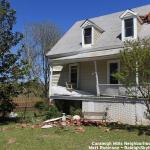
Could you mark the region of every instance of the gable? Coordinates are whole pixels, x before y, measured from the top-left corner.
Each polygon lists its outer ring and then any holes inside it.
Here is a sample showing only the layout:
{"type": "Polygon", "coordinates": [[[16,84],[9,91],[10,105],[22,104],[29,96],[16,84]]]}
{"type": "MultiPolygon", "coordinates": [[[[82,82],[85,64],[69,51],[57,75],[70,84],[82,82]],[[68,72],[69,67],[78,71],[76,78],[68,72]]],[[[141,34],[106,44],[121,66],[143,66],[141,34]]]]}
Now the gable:
{"type": "Polygon", "coordinates": [[[104,32],[104,30],[99,26],[95,24],[95,23],[88,19],[86,19],[81,25],[80,27],[83,28],[85,28],[89,26],[92,26],[97,29],[100,33],[104,32]]]}
{"type": "Polygon", "coordinates": [[[138,16],[136,15],[138,14],[133,11],[128,9],[128,10],[125,11],[120,17],[121,19],[132,16],[138,16]]]}
{"type": "Polygon", "coordinates": [[[132,17],[136,17],[140,23],[143,23],[142,19],[140,18],[137,12],[133,11],[128,9],[128,10],[125,11],[120,17],[120,19],[123,19],[132,17]]]}
{"type": "Polygon", "coordinates": [[[95,24],[88,20],[85,20],[81,26],[81,28],[84,28],[88,26],[93,26],[95,24]]]}

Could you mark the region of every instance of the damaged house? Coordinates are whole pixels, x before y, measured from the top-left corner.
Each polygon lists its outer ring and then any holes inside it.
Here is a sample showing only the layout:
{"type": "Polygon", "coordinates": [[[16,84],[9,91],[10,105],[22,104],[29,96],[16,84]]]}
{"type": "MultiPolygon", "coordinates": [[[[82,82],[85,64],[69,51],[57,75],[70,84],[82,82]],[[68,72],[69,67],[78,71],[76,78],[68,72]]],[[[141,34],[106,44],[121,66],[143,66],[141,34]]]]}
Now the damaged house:
{"type": "Polygon", "coordinates": [[[120,62],[118,58],[120,52],[124,47],[124,40],[135,40],[139,37],[140,38],[150,37],[150,5],[146,5],[141,7],[140,7],[106,15],[85,20],[77,21],[64,35],[57,43],[47,54],[50,64],[50,73],[49,96],[50,100],[55,100],[59,102],[64,101],[66,105],[74,102],[81,108],[83,113],[87,118],[92,119],[100,119],[101,116],[96,115],[107,111],[107,121],[114,122],[118,122],[130,124],[134,125],[137,124],[149,124],[149,121],[146,117],[146,108],[142,101],[131,100],[126,98],[125,89],[113,75],[114,73],[118,72],[121,68],[120,62]]]}

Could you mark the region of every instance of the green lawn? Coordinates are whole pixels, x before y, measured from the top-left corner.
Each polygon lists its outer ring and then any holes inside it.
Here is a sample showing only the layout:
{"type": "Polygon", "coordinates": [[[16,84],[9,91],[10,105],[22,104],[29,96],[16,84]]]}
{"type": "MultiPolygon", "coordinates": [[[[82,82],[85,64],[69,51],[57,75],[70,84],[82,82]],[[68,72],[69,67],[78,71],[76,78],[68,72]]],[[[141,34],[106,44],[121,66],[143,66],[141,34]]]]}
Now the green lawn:
{"type": "Polygon", "coordinates": [[[95,127],[82,127],[86,129],[84,133],[77,133],[75,130],[76,127],[71,127],[64,129],[55,128],[45,129],[33,128],[35,129],[29,128],[20,128],[18,124],[14,124],[12,125],[0,125],[0,150],[87,150],[90,148],[88,147],[92,142],[113,141],[111,142],[126,141],[141,141],[139,142],[145,141],[150,142],[150,136],[142,135],[139,136],[137,131],[130,131],[130,132],[126,130],[113,130],[106,132],[106,128],[102,127],[101,128],[95,127]]]}

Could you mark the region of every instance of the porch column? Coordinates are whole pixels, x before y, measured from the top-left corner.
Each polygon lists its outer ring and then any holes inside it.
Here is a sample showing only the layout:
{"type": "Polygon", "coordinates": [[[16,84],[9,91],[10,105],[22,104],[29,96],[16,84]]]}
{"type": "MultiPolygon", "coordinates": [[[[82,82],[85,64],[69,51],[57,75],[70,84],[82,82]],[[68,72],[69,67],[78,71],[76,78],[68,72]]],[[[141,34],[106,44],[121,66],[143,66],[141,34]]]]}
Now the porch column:
{"type": "Polygon", "coordinates": [[[138,66],[138,62],[136,60],[136,86],[139,86],[139,79],[138,66]]]}
{"type": "Polygon", "coordinates": [[[99,82],[97,70],[97,61],[94,61],[95,74],[96,82],[96,90],[97,96],[100,96],[100,93],[99,82]]]}
{"type": "Polygon", "coordinates": [[[51,97],[52,94],[52,83],[53,71],[53,67],[50,63],[50,69],[49,82],[49,97],[51,103],[50,95],[51,97]]]}

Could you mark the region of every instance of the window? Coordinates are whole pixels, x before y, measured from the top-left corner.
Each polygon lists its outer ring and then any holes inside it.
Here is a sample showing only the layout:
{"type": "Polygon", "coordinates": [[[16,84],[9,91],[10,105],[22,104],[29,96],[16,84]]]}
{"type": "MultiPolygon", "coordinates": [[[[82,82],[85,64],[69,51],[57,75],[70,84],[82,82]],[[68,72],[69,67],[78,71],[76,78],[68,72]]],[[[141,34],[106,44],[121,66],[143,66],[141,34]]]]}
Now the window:
{"type": "Polygon", "coordinates": [[[85,28],[84,31],[84,44],[91,44],[92,42],[92,28],[91,27],[89,28],[85,28]]]}
{"type": "Polygon", "coordinates": [[[125,37],[133,37],[134,35],[134,31],[133,18],[129,18],[131,19],[125,19],[125,37]]]}
{"type": "Polygon", "coordinates": [[[114,74],[118,72],[119,70],[119,63],[117,62],[109,62],[108,65],[108,80],[109,84],[118,84],[119,82],[114,76],[114,74]]]}

